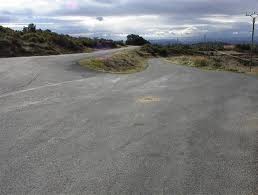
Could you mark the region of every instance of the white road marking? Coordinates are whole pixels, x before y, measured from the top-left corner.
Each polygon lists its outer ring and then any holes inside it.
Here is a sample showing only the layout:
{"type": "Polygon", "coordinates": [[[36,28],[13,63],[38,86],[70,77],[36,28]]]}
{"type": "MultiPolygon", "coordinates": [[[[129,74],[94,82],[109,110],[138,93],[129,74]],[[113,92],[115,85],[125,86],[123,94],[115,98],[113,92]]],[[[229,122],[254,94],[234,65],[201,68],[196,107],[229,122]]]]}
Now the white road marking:
{"type": "Polygon", "coordinates": [[[60,86],[64,84],[68,84],[74,82],[81,82],[86,80],[89,78],[83,78],[85,79],[81,79],[68,81],[57,83],[51,83],[46,85],[33,88],[25,89],[26,90],[21,90],[13,92],[8,93],[0,96],[0,98],[3,98],[15,95],[26,92],[28,92],[40,89],[49,87],[53,87],[60,86]]]}
{"type": "Polygon", "coordinates": [[[112,82],[115,83],[119,82],[121,79],[122,78],[115,78],[117,79],[113,79],[112,82]]]}

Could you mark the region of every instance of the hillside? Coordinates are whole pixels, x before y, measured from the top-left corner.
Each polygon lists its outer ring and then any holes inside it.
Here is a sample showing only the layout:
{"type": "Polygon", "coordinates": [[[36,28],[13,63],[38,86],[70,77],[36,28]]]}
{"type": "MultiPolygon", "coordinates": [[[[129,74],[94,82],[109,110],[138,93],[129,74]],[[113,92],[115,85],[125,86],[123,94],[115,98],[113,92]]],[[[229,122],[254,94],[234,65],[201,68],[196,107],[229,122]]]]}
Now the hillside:
{"type": "Polygon", "coordinates": [[[11,29],[0,26],[0,57],[12,57],[21,56],[44,55],[51,55],[62,54],[75,53],[88,52],[93,49],[108,48],[115,48],[124,44],[120,41],[116,42],[111,40],[101,39],[94,39],[83,37],[73,37],[68,35],[58,34],[49,30],[36,29],[36,27],[33,23],[27,26],[29,27],[24,27],[23,31],[15,31],[11,29]]]}

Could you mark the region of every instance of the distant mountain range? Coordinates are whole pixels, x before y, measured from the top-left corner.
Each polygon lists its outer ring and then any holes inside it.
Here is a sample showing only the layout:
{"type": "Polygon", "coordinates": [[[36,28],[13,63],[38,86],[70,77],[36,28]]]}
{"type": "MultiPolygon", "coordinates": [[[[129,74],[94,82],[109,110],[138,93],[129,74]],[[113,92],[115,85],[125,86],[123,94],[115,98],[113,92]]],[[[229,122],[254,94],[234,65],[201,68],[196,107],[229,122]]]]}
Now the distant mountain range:
{"type": "MultiPolygon", "coordinates": [[[[221,42],[231,44],[249,44],[251,40],[251,37],[238,37],[226,38],[228,37],[222,38],[208,38],[205,40],[204,38],[198,37],[181,37],[183,38],[173,39],[158,39],[148,40],[153,44],[166,45],[179,43],[186,44],[192,44],[204,42],[221,42]]],[[[255,37],[255,41],[258,45],[258,37],[255,37]]]]}

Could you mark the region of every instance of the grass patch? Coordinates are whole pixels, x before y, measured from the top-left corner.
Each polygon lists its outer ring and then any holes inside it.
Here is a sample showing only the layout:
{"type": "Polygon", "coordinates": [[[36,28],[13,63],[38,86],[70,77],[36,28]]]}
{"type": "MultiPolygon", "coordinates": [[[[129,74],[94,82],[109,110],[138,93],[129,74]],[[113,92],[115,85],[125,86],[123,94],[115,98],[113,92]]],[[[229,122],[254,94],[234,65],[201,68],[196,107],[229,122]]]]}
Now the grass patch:
{"type": "MultiPolygon", "coordinates": [[[[199,43],[201,44],[186,45],[180,44],[166,45],[168,46],[154,45],[148,44],[143,46],[140,51],[147,54],[149,58],[150,57],[166,57],[167,60],[175,64],[183,65],[200,68],[205,70],[228,71],[232,72],[250,74],[258,76],[258,64],[251,67],[251,72],[250,69],[249,62],[245,60],[241,60],[240,58],[234,58],[230,56],[226,55],[220,55],[216,50],[224,51],[225,43],[199,43]],[[209,51],[206,49],[209,48],[209,51]]],[[[236,53],[237,52],[231,51],[232,52],[236,53]]]]}
{"type": "Polygon", "coordinates": [[[110,56],[102,57],[98,57],[81,60],[79,63],[81,66],[94,70],[103,72],[116,73],[121,73],[126,74],[138,72],[144,70],[147,66],[147,58],[144,53],[143,53],[139,50],[134,50],[132,51],[124,51],[116,53],[110,56]]]}
{"type": "Polygon", "coordinates": [[[234,59],[224,56],[213,56],[207,57],[209,56],[202,56],[185,55],[181,56],[171,57],[167,58],[168,61],[179,65],[185,65],[187,66],[200,68],[208,70],[228,71],[232,72],[243,73],[250,73],[250,68],[247,66],[234,59]]]}
{"type": "Polygon", "coordinates": [[[168,58],[169,60],[170,61],[174,63],[188,66],[195,67],[205,67],[209,66],[210,60],[203,56],[181,56],[177,57],[172,57],[168,58]]]}

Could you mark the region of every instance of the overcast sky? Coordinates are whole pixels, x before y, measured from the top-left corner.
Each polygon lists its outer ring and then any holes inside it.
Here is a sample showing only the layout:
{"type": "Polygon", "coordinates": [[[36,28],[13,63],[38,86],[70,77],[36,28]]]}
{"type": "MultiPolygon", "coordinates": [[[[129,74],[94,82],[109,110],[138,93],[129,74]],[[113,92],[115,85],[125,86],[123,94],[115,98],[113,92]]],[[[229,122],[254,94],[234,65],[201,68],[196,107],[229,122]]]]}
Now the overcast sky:
{"type": "Polygon", "coordinates": [[[204,35],[221,37],[230,36],[248,36],[251,29],[251,19],[245,16],[246,11],[253,11],[258,10],[258,0],[0,0],[0,25],[10,27],[15,29],[19,29],[31,22],[35,23],[39,28],[52,30],[61,33],[84,36],[105,37],[117,39],[123,38],[130,33],[136,33],[151,39],[202,36],[204,35]]]}

